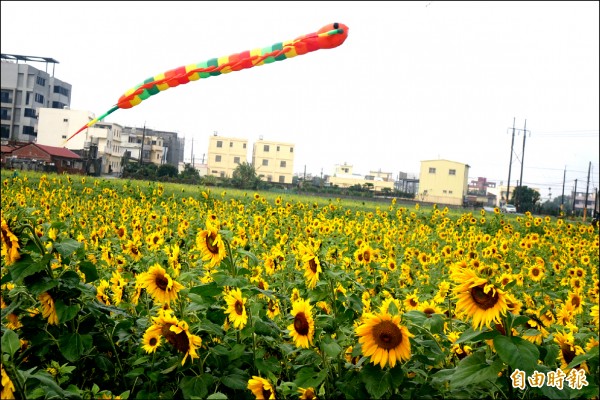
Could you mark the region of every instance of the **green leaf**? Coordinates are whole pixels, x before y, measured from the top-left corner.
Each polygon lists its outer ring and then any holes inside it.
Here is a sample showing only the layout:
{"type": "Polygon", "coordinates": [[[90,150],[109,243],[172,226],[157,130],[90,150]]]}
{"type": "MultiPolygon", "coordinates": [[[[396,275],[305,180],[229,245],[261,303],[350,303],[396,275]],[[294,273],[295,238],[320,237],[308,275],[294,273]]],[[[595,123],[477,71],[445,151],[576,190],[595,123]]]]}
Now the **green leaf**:
{"type": "Polygon", "coordinates": [[[241,357],[244,353],[246,348],[245,345],[241,344],[236,344],[228,351],[227,356],[229,361],[232,361],[241,357]]]}
{"type": "Polygon", "coordinates": [[[322,343],[323,349],[326,355],[333,358],[337,357],[338,355],[342,350],[341,346],[335,341],[329,337],[325,337],[322,343]]]}
{"type": "Polygon", "coordinates": [[[364,366],[361,372],[360,377],[370,395],[376,399],[380,398],[389,392],[401,382],[403,377],[400,367],[397,367],[392,370],[387,370],[381,369],[379,365],[373,365],[369,363],[364,366]],[[397,370],[392,373],[393,370],[397,370]]]}
{"type": "Polygon", "coordinates": [[[472,342],[477,342],[483,340],[491,339],[501,334],[496,330],[474,330],[471,328],[467,328],[469,329],[465,330],[459,339],[457,339],[455,343],[459,344],[467,341],[472,342]]]}
{"type": "Polygon", "coordinates": [[[238,389],[242,390],[247,388],[248,384],[248,383],[247,379],[242,376],[238,374],[230,374],[232,375],[223,376],[220,380],[224,385],[232,389],[238,389]]]}
{"type": "Polygon", "coordinates": [[[82,243],[70,238],[66,238],[59,242],[55,242],[54,245],[55,248],[62,257],[63,258],[67,257],[73,253],[82,246],[82,243]]]}
{"type": "Polygon", "coordinates": [[[34,262],[28,255],[24,256],[13,265],[10,269],[13,282],[17,284],[21,283],[23,279],[40,271],[44,269],[52,258],[52,254],[46,254],[40,261],[34,262]]]}
{"type": "Polygon", "coordinates": [[[599,347],[595,346],[588,352],[584,354],[579,355],[573,358],[573,360],[568,364],[568,368],[573,368],[579,365],[585,361],[591,359],[595,357],[597,358],[599,353],[599,347]]]}
{"type": "Polygon", "coordinates": [[[220,392],[217,392],[212,394],[207,397],[207,400],[227,400],[228,398],[226,395],[220,392]]]}
{"type": "Polygon", "coordinates": [[[71,394],[71,393],[65,391],[57,384],[52,376],[47,372],[43,370],[39,370],[34,374],[29,377],[38,381],[44,386],[44,390],[47,391],[50,389],[60,396],[64,398],[71,394]]]}
{"type": "Polygon", "coordinates": [[[323,382],[327,376],[327,370],[316,371],[310,367],[305,367],[300,369],[296,375],[294,382],[298,387],[311,387],[315,388],[319,386],[323,382]]]}
{"type": "Polygon", "coordinates": [[[81,307],[77,304],[69,306],[65,305],[64,301],[62,299],[58,299],[55,303],[56,312],[58,317],[59,323],[63,323],[72,320],[78,313],[81,307]]]}
{"type": "Polygon", "coordinates": [[[274,375],[278,375],[281,368],[280,364],[278,359],[274,357],[267,358],[256,358],[255,363],[257,370],[264,372],[270,372],[274,374],[274,375]]]}
{"type": "Polygon", "coordinates": [[[528,375],[534,372],[539,356],[539,350],[533,343],[518,337],[509,337],[500,335],[493,338],[494,347],[497,353],[503,361],[514,369],[524,370],[528,375]]]}
{"type": "Polygon", "coordinates": [[[81,272],[85,275],[85,281],[86,283],[93,282],[99,279],[99,277],[96,266],[92,263],[88,261],[84,261],[79,264],[79,268],[81,272]]]}
{"type": "Polygon", "coordinates": [[[9,354],[12,358],[16,352],[20,349],[20,342],[19,337],[17,333],[9,329],[7,329],[2,336],[1,340],[2,352],[3,353],[9,354]]]}
{"type": "Polygon", "coordinates": [[[100,354],[95,356],[94,359],[96,366],[105,372],[113,371],[114,369],[114,364],[105,356],[100,354]]]}
{"type": "Polygon", "coordinates": [[[37,296],[44,292],[46,292],[59,284],[59,280],[50,278],[45,272],[40,272],[35,275],[32,275],[27,278],[25,283],[33,296],[37,296]],[[31,283],[28,282],[31,280],[31,283]]]}
{"type": "Polygon", "coordinates": [[[210,283],[193,287],[189,289],[189,292],[195,294],[205,297],[213,297],[222,294],[224,288],[219,286],[214,282],[210,283]]]}
{"type": "Polygon", "coordinates": [[[71,362],[74,362],[80,359],[82,355],[86,353],[92,346],[92,335],[81,335],[76,332],[74,333],[68,333],[62,334],[58,340],[58,345],[61,352],[66,359],[71,362]]]}
{"type": "Polygon", "coordinates": [[[484,362],[472,365],[463,366],[459,364],[454,373],[450,378],[451,386],[453,388],[458,388],[469,385],[483,382],[484,381],[488,381],[495,382],[498,378],[498,374],[503,367],[503,363],[501,359],[498,358],[490,365],[484,362]]]}

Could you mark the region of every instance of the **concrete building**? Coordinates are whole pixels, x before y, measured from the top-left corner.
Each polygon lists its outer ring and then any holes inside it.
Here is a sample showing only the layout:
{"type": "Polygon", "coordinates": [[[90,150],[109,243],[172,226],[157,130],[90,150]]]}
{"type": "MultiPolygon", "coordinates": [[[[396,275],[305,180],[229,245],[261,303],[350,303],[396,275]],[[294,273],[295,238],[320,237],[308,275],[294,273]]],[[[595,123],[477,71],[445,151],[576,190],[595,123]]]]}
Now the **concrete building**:
{"type": "Polygon", "coordinates": [[[54,65],[59,62],[51,58],[2,54],[1,71],[1,91],[0,136],[3,142],[35,142],[38,135],[38,109],[43,108],[63,109],[70,106],[72,85],[54,77],[54,65]],[[46,63],[46,70],[41,70],[23,62],[36,63],[46,63]],[[47,72],[50,63],[52,67],[52,73],[47,72]]]}
{"type": "Polygon", "coordinates": [[[89,111],[79,110],[73,110],[66,108],[56,109],[43,107],[38,109],[38,126],[37,143],[52,146],[65,147],[71,150],[82,150],[90,141],[89,130],[84,130],[67,142],[64,142],[82,127],[94,119],[95,115],[89,111]]]}
{"type": "Polygon", "coordinates": [[[261,138],[253,144],[252,163],[261,179],[268,182],[274,182],[286,184],[292,184],[293,174],[294,152],[294,145],[290,143],[277,142],[273,141],[266,141],[261,138]]]}
{"type": "Polygon", "coordinates": [[[247,147],[248,141],[245,139],[218,136],[216,133],[209,138],[207,165],[208,175],[231,178],[234,170],[236,169],[237,165],[243,162],[247,162],[247,155],[248,151],[247,147]]]}
{"type": "Polygon", "coordinates": [[[390,172],[372,171],[367,175],[358,174],[353,172],[353,166],[346,163],[343,164],[338,164],[335,166],[333,175],[328,177],[327,181],[330,185],[342,188],[346,188],[358,185],[363,187],[366,185],[375,191],[381,191],[386,188],[393,192],[395,183],[390,172]]]}
{"type": "Polygon", "coordinates": [[[468,182],[469,165],[453,161],[440,159],[421,161],[419,181],[419,191],[417,195],[417,199],[429,203],[456,205],[463,206],[468,192],[468,182]]]}
{"type": "Polygon", "coordinates": [[[129,146],[135,155],[136,160],[139,156],[139,149],[141,146],[141,138],[144,136],[159,138],[162,140],[163,151],[163,155],[161,160],[161,164],[168,164],[179,168],[180,164],[183,163],[185,142],[183,137],[179,137],[177,132],[157,130],[144,127],[143,128],[126,126],[122,129],[129,139],[135,137],[135,142],[139,145],[136,152],[135,146],[129,146]]]}

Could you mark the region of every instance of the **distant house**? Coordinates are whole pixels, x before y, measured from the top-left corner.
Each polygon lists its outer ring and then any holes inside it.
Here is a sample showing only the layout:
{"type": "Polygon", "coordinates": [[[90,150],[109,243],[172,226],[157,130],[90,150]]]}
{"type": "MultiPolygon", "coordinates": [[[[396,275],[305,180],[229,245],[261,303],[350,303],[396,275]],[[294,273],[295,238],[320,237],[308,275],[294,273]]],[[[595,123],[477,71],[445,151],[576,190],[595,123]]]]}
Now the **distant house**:
{"type": "Polygon", "coordinates": [[[439,159],[421,161],[421,167],[419,181],[419,197],[423,202],[432,203],[456,205],[464,205],[468,191],[468,174],[470,166],[463,163],[447,160],[439,159]]]}
{"type": "Polygon", "coordinates": [[[77,154],[67,148],[44,145],[33,143],[29,143],[13,149],[9,156],[6,160],[6,164],[9,168],[57,172],[60,173],[64,172],[73,173],[84,173],[84,164],[82,158],[77,154]]]}

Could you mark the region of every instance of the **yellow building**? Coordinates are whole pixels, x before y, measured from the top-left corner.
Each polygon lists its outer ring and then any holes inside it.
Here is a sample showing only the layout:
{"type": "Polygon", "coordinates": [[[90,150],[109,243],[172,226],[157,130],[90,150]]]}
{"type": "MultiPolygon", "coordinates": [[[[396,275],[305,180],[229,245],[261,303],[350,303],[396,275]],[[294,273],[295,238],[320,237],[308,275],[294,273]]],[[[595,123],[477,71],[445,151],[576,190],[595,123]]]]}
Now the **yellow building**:
{"type": "Polygon", "coordinates": [[[291,184],[293,176],[294,148],[294,144],[271,141],[266,141],[262,139],[255,142],[253,146],[252,163],[258,175],[265,181],[272,182],[291,184]]]}
{"type": "Polygon", "coordinates": [[[367,175],[361,175],[353,172],[353,166],[346,163],[342,165],[336,165],[333,176],[329,176],[327,181],[330,185],[342,188],[346,188],[357,185],[363,186],[367,184],[369,186],[375,191],[382,191],[385,187],[393,191],[394,187],[394,183],[391,172],[372,171],[367,175]]]}
{"type": "Polygon", "coordinates": [[[247,162],[247,139],[221,137],[215,134],[209,138],[207,166],[207,174],[222,177],[231,178],[234,171],[240,163],[247,162]]]}
{"type": "Polygon", "coordinates": [[[462,163],[446,160],[437,159],[439,160],[431,160],[421,161],[419,181],[419,190],[417,195],[417,199],[429,203],[456,205],[462,205],[465,198],[468,192],[468,175],[470,166],[462,163]]]}

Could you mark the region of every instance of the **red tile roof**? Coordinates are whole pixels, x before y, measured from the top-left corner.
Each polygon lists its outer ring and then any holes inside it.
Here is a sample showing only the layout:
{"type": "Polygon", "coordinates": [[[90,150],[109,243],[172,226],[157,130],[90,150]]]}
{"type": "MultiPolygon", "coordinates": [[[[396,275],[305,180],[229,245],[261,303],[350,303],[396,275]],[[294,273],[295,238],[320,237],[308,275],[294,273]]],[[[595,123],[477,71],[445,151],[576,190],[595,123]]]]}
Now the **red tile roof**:
{"type": "Polygon", "coordinates": [[[63,147],[57,147],[45,145],[37,144],[33,144],[46,152],[52,156],[75,159],[80,159],[81,157],[79,155],[68,149],[63,147]]]}

